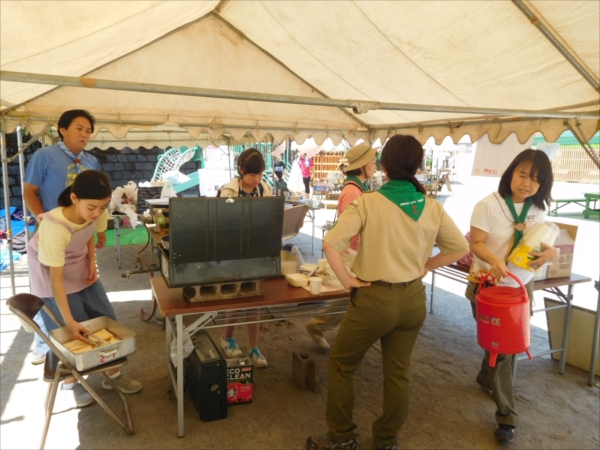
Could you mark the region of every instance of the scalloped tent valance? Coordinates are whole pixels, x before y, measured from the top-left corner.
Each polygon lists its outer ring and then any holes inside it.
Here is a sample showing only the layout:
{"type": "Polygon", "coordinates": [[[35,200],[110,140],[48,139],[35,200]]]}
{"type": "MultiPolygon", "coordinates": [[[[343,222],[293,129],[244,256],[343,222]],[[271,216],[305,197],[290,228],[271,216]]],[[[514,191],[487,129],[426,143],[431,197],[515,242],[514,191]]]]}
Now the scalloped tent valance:
{"type": "Polygon", "coordinates": [[[56,122],[63,110],[85,108],[97,117],[96,133],[90,145],[106,148],[143,145],[190,145],[226,142],[304,140],[311,136],[319,145],[329,136],[336,145],[344,138],[352,145],[359,139],[383,141],[392,134],[412,134],[423,143],[432,135],[439,144],[448,134],[456,142],[467,133],[473,141],[487,133],[491,142],[500,143],[513,132],[522,143],[539,130],[547,141],[555,141],[568,126],[561,114],[547,118],[542,112],[568,112],[570,128],[578,125],[588,138],[598,131],[600,36],[584,30],[600,30],[600,4],[592,1],[564,1],[312,2],[126,1],[122,2],[2,1],[0,36],[0,105],[6,133],[23,124],[36,134],[56,122]],[[23,76],[7,82],[8,72],[81,77],[81,87],[32,83],[23,76]],[[137,90],[121,90],[101,88],[94,80],[135,83],[137,90]],[[191,89],[209,89],[222,95],[209,97],[189,94],[191,89]],[[343,106],[318,106],[323,99],[351,100],[343,106]],[[291,98],[301,102],[271,102],[272,96],[291,98]],[[253,93],[240,101],[230,93],[253,93]],[[158,85],[170,87],[169,92],[155,93],[158,85]],[[558,48],[547,38],[548,33],[559,43],[558,48]]]}

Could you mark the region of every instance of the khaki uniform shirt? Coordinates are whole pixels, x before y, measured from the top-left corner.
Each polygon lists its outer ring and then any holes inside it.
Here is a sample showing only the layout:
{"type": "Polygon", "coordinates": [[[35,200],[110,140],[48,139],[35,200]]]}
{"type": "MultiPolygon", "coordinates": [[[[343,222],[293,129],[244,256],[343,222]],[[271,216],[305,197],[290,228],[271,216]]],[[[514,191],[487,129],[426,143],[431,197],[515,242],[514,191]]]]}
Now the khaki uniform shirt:
{"type": "Polygon", "coordinates": [[[381,194],[374,192],[364,194],[348,206],[334,227],[326,234],[324,241],[342,254],[349,246],[353,236],[360,234],[358,253],[351,269],[359,279],[366,281],[375,281],[380,280],[392,283],[407,282],[421,277],[426,261],[430,256],[435,242],[443,254],[449,254],[467,250],[468,243],[453,221],[445,212],[442,205],[433,199],[427,198],[425,208],[417,223],[397,206],[381,194]]]}

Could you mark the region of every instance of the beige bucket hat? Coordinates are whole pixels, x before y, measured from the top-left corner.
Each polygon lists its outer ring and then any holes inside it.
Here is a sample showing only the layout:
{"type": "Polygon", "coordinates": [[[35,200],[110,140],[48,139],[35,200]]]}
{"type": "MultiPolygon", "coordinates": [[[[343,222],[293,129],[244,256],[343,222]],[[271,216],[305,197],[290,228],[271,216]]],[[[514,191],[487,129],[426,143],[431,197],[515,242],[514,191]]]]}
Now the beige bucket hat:
{"type": "Polygon", "coordinates": [[[363,142],[353,147],[347,151],[344,157],[348,164],[342,170],[346,172],[360,168],[364,166],[374,159],[377,153],[377,149],[371,148],[369,144],[363,142]]]}

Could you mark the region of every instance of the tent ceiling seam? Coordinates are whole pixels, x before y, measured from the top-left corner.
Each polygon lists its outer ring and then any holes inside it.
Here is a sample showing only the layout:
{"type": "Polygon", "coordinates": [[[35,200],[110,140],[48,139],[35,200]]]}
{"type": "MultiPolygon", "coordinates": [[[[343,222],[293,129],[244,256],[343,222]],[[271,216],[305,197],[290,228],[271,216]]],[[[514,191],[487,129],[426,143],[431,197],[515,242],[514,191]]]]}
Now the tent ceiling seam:
{"type": "MultiPolygon", "coordinates": [[[[257,44],[244,33],[219,14],[213,11],[213,15],[237,34],[277,63],[295,77],[304,83],[313,90],[325,98],[331,98],[294,72],[285,64],[273,55],[257,44]]],[[[370,128],[370,125],[364,122],[354,115],[350,113],[345,109],[340,107],[339,109],[345,114],[364,127],[370,128]]]]}
{"type": "Polygon", "coordinates": [[[577,54],[566,45],[564,40],[558,33],[551,30],[551,27],[545,19],[528,1],[522,0],[512,0],[513,4],[519,9],[540,32],[574,68],[594,89],[596,92],[600,92],[600,81],[597,79],[580,59],[577,54]]]}

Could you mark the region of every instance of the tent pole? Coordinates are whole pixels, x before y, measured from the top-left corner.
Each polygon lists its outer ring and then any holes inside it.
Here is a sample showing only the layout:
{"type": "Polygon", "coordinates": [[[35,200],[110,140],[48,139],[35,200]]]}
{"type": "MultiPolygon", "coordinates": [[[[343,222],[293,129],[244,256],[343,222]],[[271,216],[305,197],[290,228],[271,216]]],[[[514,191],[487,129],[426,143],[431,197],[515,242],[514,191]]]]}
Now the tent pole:
{"type": "Polygon", "coordinates": [[[586,153],[592,160],[596,166],[600,169],[600,160],[595,154],[592,147],[589,144],[589,139],[585,135],[579,124],[576,124],[577,130],[578,128],[580,134],[579,135],[567,120],[565,120],[564,123],[570,130],[579,142],[586,153]]]}
{"type": "Polygon", "coordinates": [[[8,257],[9,261],[12,295],[16,295],[15,283],[15,279],[13,257],[13,249],[12,228],[10,218],[10,192],[8,176],[8,164],[6,143],[5,122],[3,119],[0,123],[0,156],[2,164],[3,186],[4,193],[5,215],[6,230],[8,247],[8,257]]]}
{"type": "Polygon", "coordinates": [[[22,198],[22,206],[25,225],[25,232],[26,248],[29,242],[29,222],[28,209],[25,202],[24,195],[25,158],[23,153],[25,148],[23,145],[21,130],[23,129],[19,126],[16,131],[17,131],[17,141],[18,145],[19,165],[20,179],[22,198]]]}
{"type": "Polygon", "coordinates": [[[560,39],[560,36],[555,36],[549,28],[544,23],[544,19],[540,14],[536,14],[523,0],[512,0],[515,5],[530,21],[536,27],[582,76],[594,89],[596,92],[600,92],[600,83],[589,70],[580,63],[563,44],[560,39]]]}
{"type": "Polygon", "coordinates": [[[600,111],[582,112],[552,111],[541,111],[506,109],[433,105],[425,105],[356,100],[347,100],[296,96],[225,90],[199,88],[108,80],[94,78],[61,76],[7,71],[0,71],[0,80],[5,81],[101,89],[189,96],[291,104],[295,104],[349,108],[357,114],[365,113],[371,110],[392,110],[476,114],[480,114],[500,116],[518,116],[544,118],[600,119],[600,111]]]}

